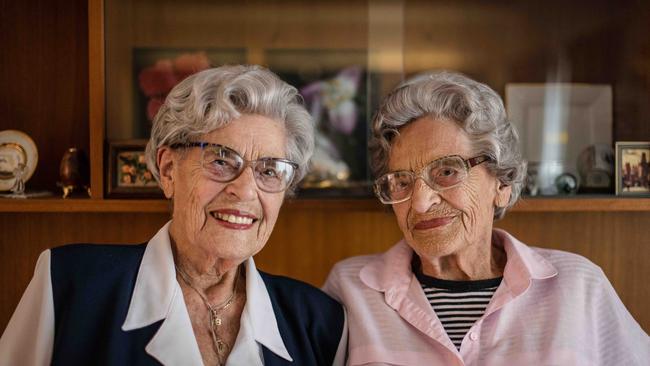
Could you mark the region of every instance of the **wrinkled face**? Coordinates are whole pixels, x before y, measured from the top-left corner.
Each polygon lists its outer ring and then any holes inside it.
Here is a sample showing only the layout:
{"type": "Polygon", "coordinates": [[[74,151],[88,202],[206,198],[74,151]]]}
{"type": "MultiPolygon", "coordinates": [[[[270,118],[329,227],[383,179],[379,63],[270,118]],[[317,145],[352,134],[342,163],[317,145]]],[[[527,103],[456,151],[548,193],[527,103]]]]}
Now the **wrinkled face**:
{"type": "MultiPolygon", "coordinates": [[[[203,171],[201,163],[201,147],[172,149],[165,147],[158,154],[162,185],[167,197],[174,201],[172,226],[170,231],[177,247],[197,251],[209,258],[240,262],[255,254],[263,248],[271,233],[284,198],[284,192],[268,193],[261,190],[257,187],[251,167],[246,167],[239,177],[229,183],[222,183],[211,180],[203,171]]],[[[226,146],[236,151],[246,160],[254,160],[266,157],[286,158],[286,133],[283,123],[269,118],[257,115],[244,115],[223,127],[201,137],[197,140],[226,146]]]]}
{"type": "MultiPolygon", "coordinates": [[[[407,242],[420,256],[435,257],[457,254],[490,241],[493,219],[494,205],[505,206],[510,196],[510,187],[500,185],[496,178],[482,164],[471,168],[465,181],[457,186],[440,192],[433,191],[421,178],[416,180],[411,200],[392,205],[400,228],[407,242]]],[[[459,155],[464,159],[473,158],[475,153],[472,149],[468,135],[455,123],[447,120],[435,120],[429,117],[423,117],[399,130],[400,134],[393,141],[389,162],[389,171],[408,170],[418,172],[432,160],[451,155],[459,155]]]]}

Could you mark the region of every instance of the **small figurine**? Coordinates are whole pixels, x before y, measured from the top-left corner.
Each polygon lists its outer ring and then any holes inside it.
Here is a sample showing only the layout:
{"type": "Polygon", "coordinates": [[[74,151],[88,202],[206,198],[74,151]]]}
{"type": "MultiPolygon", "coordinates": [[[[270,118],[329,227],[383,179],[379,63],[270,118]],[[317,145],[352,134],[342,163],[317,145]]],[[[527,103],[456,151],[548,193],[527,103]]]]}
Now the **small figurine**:
{"type": "Polygon", "coordinates": [[[555,178],[555,184],[559,195],[570,195],[574,194],[578,191],[579,185],[578,179],[573,174],[569,173],[563,173],[555,178]]]}
{"type": "Polygon", "coordinates": [[[24,176],[26,165],[20,162],[16,167],[13,172],[15,181],[13,186],[11,189],[12,195],[16,198],[21,197],[25,197],[25,185],[24,176]]]}
{"type": "Polygon", "coordinates": [[[89,171],[88,160],[83,150],[72,147],[68,149],[64,154],[60,166],[60,182],[57,184],[63,189],[63,198],[68,198],[72,193],[79,192],[90,195],[89,184],[89,171]]]}

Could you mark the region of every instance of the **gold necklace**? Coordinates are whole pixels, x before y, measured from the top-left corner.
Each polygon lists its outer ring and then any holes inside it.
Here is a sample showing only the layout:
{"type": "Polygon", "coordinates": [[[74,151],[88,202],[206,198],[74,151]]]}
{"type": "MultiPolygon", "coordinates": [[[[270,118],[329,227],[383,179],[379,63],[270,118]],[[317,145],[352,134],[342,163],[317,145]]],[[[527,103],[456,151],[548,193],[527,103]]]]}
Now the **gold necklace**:
{"type": "Polygon", "coordinates": [[[198,294],[208,309],[210,319],[209,324],[209,328],[214,348],[219,359],[220,364],[224,364],[222,359],[224,355],[229,349],[228,344],[218,337],[217,328],[223,324],[223,320],[218,314],[230,306],[234,301],[237,290],[238,280],[240,276],[238,266],[232,293],[223,303],[216,306],[212,305],[204,295],[191,283],[190,276],[183,270],[179,267],[175,266],[176,270],[183,282],[198,294]]]}

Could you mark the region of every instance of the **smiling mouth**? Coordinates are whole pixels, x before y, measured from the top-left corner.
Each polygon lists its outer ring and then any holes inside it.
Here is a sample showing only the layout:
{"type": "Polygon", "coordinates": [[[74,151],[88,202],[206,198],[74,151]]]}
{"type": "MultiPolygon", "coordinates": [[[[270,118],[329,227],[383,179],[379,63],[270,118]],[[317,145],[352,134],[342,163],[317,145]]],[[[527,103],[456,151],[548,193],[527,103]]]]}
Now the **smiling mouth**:
{"type": "Polygon", "coordinates": [[[228,214],[223,214],[218,212],[213,214],[213,216],[219,220],[220,220],[235,224],[244,224],[249,225],[253,223],[254,219],[247,217],[240,216],[228,214]]]}
{"type": "Polygon", "coordinates": [[[222,210],[210,212],[210,215],[219,223],[229,228],[238,229],[246,229],[251,227],[258,219],[248,214],[245,214],[235,210],[222,210]]]}
{"type": "Polygon", "coordinates": [[[413,227],[416,230],[424,230],[431,229],[447,225],[447,224],[451,223],[454,218],[452,215],[448,217],[443,217],[420,221],[413,227]]]}

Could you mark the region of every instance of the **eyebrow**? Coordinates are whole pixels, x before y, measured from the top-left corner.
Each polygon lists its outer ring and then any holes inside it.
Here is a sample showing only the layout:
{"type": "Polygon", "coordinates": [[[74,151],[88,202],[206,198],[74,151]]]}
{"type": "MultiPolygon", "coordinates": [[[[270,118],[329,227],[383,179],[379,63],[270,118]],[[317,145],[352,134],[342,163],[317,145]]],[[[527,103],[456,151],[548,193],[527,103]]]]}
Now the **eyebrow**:
{"type": "Polygon", "coordinates": [[[249,160],[245,158],[244,154],[241,153],[237,150],[229,146],[221,144],[201,141],[191,141],[186,143],[178,143],[170,145],[171,148],[186,147],[199,147],[203,149],[205,147],[221,148],[232,151],[244,159],[248,161],[273,159],[278,160],[288,160],[288,157],[266,156],[261,156],[256,159],[249,160]]]}
{"type": "MultiPolygon", "coordinates": [[[[422,169],[432,163],[439,160],[452,157],[459,157],[463,160],[467,160],[464,157],[459,154],[449,154],[451,155],[446,155],[435,158],[431,160],[428,160],[421,164],[416,165],[415,169],[411,168],[412,169],[391,169],[389,168],[388,172],[408,171],[415,172],[416,172],[422,169]]],[[[410,161],[409,164],[410,166],[410,161]]]]}

